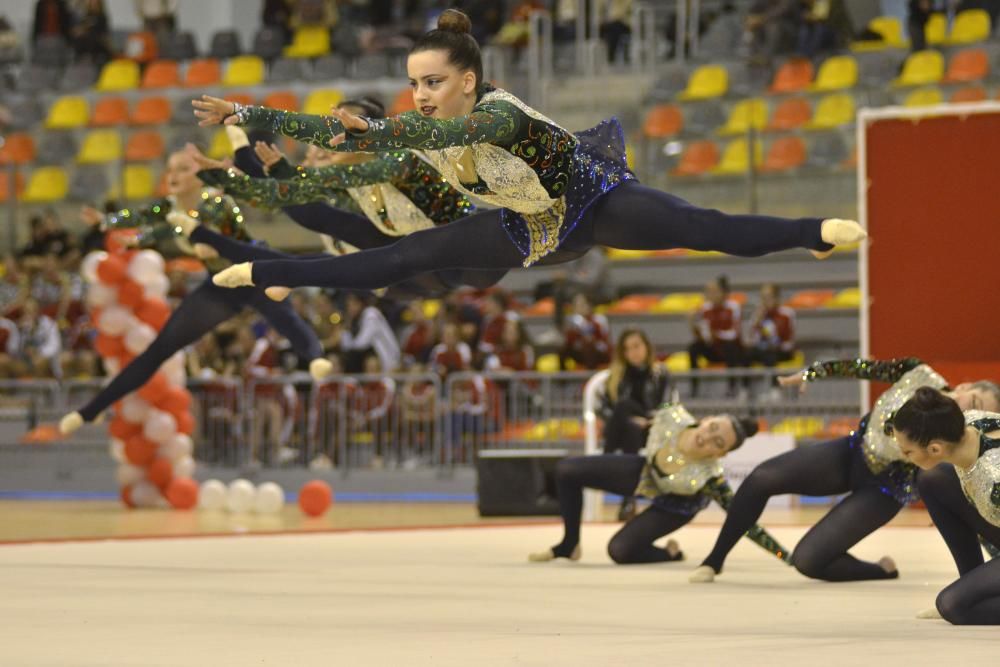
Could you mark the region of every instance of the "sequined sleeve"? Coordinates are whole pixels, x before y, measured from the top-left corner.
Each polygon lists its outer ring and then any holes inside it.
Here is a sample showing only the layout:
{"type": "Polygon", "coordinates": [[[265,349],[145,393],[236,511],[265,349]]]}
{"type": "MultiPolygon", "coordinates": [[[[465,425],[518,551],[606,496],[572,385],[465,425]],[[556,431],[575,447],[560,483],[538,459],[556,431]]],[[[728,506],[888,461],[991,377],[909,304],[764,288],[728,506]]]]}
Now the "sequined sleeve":
{"type": "Polygon", "coordinates": [[[294,178],[297,173],[297,168],[290,163],[285,157],[281,157],[277,162],[267,169],[267,176],[274,179],[283,180],[294,178]]]}
{"type": "Polygon", "coordinates": [[[817,361],[805,369],[803,376],[806,381],[813,381],[817,379],[830,377],[853,378],[893,383],[897,382],[906,373],[924,363],[919,359],[911,357],[894,359],[883,361],[857,358],[846,360],[839,360],[817,361]]]}
{"type": "Polygon", "coordinates": [[[509,147],[520,140],[519,134],[530,118],[520,109],[507,101],[492,101],[478,104],[469,115],[448,119],[433,119],[414,111],[383,119],[368,119],[369,127],[365,132],[348,132],[344,143],[336,147],[337,151],[382,151],[401,148],[411,148],[429,150],[483,143],[509,147]]]}
{"type": "Polygon", "coordinates": [[[204,201],[197,211],[197,215],[203,223],[215,227],[218,232],[223,235],[239,241],[253,241],[246,227],[245,220],[240,208],[233,198],[225,194],[204,195],[204,201]]]}
{"type": "MultiPolygon", "coordinates": [[[[774,537],[758,524],[754,524],[746,533],[746,537],[790,565],[790,551],[783,547],[774,537]]],[[[733,496],[732,488],[724,478],[716,477],[707,482],[701,491],[727,511],[731,505],[733,496]]]]}
{"type": "Polygon", "coordinates": [[[110,231],[125,229],[138,229],[137,245],[141,248],[152,248],[175,236],[175,231],[166,220],[166,215],[172,208],[170,203],[165,200],[158,200],[143,208],[131,209],[123,209],[107,214],[102,225],[105,230],[110,231]]]}
{"type": "Polygon", "coordinates": [[[240,126],[250,129],[265,130],[273,134],[278,134],[289,137],[301,142],[313,144],[330,150],[329,141],[345,131],[340,121],[332,117],[305,114],[253,105],[243,107],[238,117],[240,126]]]}
{"type": "Polygon", "coordinates": [[[299,167],[291,179],[283,180],[272,178],[255,178],[230,170],[215,169],[198,172],[199,178],[207,184],[222,188],[226,193],[256,208],[274,210],[288,206],[320,202],[328,203],[333,206],[350,210],[356,209],[350,196],[336,182],[344,178],[337,174],[328,180],[324,179],[319,169],[310,169],[299,167]]]}

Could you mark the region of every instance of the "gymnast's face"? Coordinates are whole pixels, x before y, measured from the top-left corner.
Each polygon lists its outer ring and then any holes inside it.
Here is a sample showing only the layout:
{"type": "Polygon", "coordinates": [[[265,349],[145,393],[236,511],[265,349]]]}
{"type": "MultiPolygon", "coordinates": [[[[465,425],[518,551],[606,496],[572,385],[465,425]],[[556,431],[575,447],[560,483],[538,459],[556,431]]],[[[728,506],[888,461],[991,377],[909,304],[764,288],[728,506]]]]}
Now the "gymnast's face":
{"type": "Polygon", "coordinates": [[[1000,402],[989,392],[979,387],[975,387],[973,383],[963,383],[958,385],[950,392],[945,393],[956,401],[963,412],[969,410],[981,410],[991,412],[1000,412],[1000,402]]]}
{"type": "Polygon", "coordinates": [[[720,458],[730,451],[736,443],[736,434],[731,420],[725,416],[718,415],[702,419],[692,430],[693,434],[680,444],[680,450],[691,459],[707,459],[720,458]]]}
{"type": "Polygon", "coordinates": [[[409,54],[407,65],[409,81],[413,94],[413,100],[418,112],[427,117],[438,119],[447,119],[468,114],[475,104],[477,83],[475,73],[470,70],[461,71],[449,62],[449,53],[443,50],[426,50],[409,54]]]}
{"type": "Polygon", "coordinates": [[[186,152],[181,151],[171,154],[167,162],[166,175],[168,193],[175,196],[184,196],[200,190],[202,183],[196,176],[198,168],[193,159],[186,152]]]}
{"type": "Polygon", "coordinates": [[[907,433],[897,430],[893,435],[903,457],[907,461],[925,470],[929,470],[944,462],[951,448],[947,443],[932,440],[926,447],[922,447],[910,438],[907,433]]]}

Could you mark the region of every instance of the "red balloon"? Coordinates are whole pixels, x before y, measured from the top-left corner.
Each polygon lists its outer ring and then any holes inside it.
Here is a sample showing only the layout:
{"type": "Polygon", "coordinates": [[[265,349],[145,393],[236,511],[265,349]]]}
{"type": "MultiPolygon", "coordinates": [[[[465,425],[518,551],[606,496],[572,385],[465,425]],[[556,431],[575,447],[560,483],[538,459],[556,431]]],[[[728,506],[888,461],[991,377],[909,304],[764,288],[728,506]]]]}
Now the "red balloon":
{"type": "Polygon", "coordinates": [[[175,417],[181,413],[185,412],[191,407],[192,399],[190,392],[186,389],[178,386],[170,386],[157,403],[156,407],[162,410],[173,414],[175,417]]]}
{"type": "Polygon", "coordinates": [[[133,509],[135,506],[131,498],[131,486],[125,486],[120,489],[120,498],[123,504],[129,509],[133,509]]]}
{"type": "Polygon", "coordinates": [[[135,358],[137,356],[126,350],[117,356],[119,363],[120,367],[123,369],[131,363],[135,358]]]}
{"type": "Polygon", "coordinates": [[[99,280],[104,283],[110,285],[116,285],[124,280],[127,274],[127,264],[122,257],[114,255],[110,255],[99,263],[96,270],[99,280]]]}
{"type": "Polygon", "coordinates": [[[195,421],[193,416],[188,412],[181,412],[181,413],[173,415],[177,422],[177,431],[186,435],[193,435],[195,428],[195,421]]]}
{"type": "Polygon", "coordinates": [[[197,504],[199,488],[198,483],[189,478],[174,478],[166,488],[165,496],[173,508],[183,510],[187,510],[192,508],[197,504]]]}
{"type": "Polygon", "coordinates": [[[313,518],[322,515],[329,507],[333,500],[331,487],[326,483],[320,480],[314,480],[305,484],[299,492],[298,503],[302,511],[313,518]]]}
{"type": "Polygon", "coordinates": [[[168,304],[163,300],[159,298],[145,299],[135,312],[136,316],[142,321],[148,324],[156,330],[159,331],[169,318],[171,310],[168,304]]]}
{"type": "Polygon", "coordinates": [[[171,461],[164,457],[156,457],[146,470],[147,479],[159,489],[163,489],[169,485],[173,477],[173,467],[171,461]]]}
{"type": "Polygon", "coordinates": [[[104,358],[112,358],[121,355],[125,350],[123,339],[121,336],[112,336],[102,333],[98,333],[93,346],[100,356],[104,358]]]}
{"type": "Polygon", "coordinates": [[[109,431],[112,436],[117,439],[126,442],[133,437],[142,434],[142,425],[127,421],[121,417],[117,417],[109,423],[109,431]]]}
{"type": "Polygon", "coordinates": [[[170,385],[166,376],[163,372],[157,371],[138,392],[139,397],[154,405],[161,401],[163,397],[169,389],[170,385]]]}
{"type": "Polygon", "coordinates": [[[133,310],[137,308],[143,303],[145,296],[143,287],[131,279],[126,278],[121,284],[118,289],[118,302],[122,305],[133,310]]]}
{"type": "Polygon", "coordinates": [[[147,439],[141,435],[136,435],[125,441],[125,452],[126,460],[131,464],[144,467],[150,465],[156,457],[158,445],[154,442],[147,439]]]}

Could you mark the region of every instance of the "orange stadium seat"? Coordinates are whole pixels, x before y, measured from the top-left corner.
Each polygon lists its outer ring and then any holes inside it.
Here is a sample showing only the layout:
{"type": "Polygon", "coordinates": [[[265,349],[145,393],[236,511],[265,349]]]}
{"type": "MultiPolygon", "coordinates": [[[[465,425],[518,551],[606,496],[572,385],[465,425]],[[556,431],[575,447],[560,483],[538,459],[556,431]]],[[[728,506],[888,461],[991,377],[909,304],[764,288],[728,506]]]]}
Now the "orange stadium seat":
{"type": "Polygon", "coordinates": [[[262,100],[261,104],[267,107],[291,111],[297,111],[299,107],[299,102],[298,98],[293,92],[287,91],[277,91],[269,94],[262,100]]]}
{"type": "Polygon", "coordinates": [[[806,145],[800,136],[785,136],[777,139],[771,143],[761,167],[762,172],[779,172],[794,169],[803,165],[806,160],[806,145]]]}
{"type": "MultiPolygon", "coordinates": [[[[35,143],[31,135],[26,133],[14,133],[6,136],[2,148],[0,148],[0,164],[25,164],[34,161],[36,154],[36,150],[35,143]]],[[[0,180],[6,180],[6,176],[0,173],[0,180]]]]}
{"type": "Polygon", "coordinates": [[[163,138],[159,131],[152,130],[146,130],[133,133],[129,138],[125,150],[125,160],[133,162],[155,160],[161,158],[165,152],[165,147],[163,138]]]}
{"type": "Polygon", "coordinates": [[[129,114],[128,103],[126,99],[122,97],[113,96],[100,99],[95,105],[93,111],[90,121],[91,126],[111,126],[125,124],[128,120],[129,114]]]}
{"type": "Polygon", "coordinates": [[[171,104],[167,98],[158,96],[142,98],[134,107],[130,119],[131,125],[157,125],[166,123],[170,120],[171,114],[171,104]]]}
{"type": "Polygon", "coordinates": [[[141,87],[145,89],[154,89],[174,87],[180,85],[180,77],[178,64],[174,61],[168,60],[157,60],[148,65],[143,75],[141,87]]]}
{"type": "Polygon", "coordinates": [[[810,119],[812,115],[812,110],[808,100],[800,97],[792,97],[782,101],[773,112],[766,129],[774,131],[785,131],[799,128],[805,125],[810,119]]]}
{"type": "Polygon", "coordinates": [[[814,70],[812,63],[808,59],[794,58],[783,63],[774,76],[770,89],[771,93],[788,93],[801,91],[808,88],[813,78],[814,70]]]}
{"type": "Polygon", "coordinates": [[[208,58],[194,60],[190,62],[185,73],[183,84],[187,87],[203,87],[217,85],[220,81],[221,74],[219,62],[216,59],[208,58]]]}
{"type": "Polygon", "coordinates": [[[689,143],[681,156],[679,164],[672,172],[674,176],[690,176],[706,174],[718,163],[720,156],[718,146],[711,140],[701,140],[689,143]]]}
{"type": "Polygon", "coordinates": [[[678,135],[683,128],[684,121],[682,112],[678,106],[673,104],[660,104],[650,109],[647,113],[643,123],[642,131],[646,137],[662,139],[678,135]]]}

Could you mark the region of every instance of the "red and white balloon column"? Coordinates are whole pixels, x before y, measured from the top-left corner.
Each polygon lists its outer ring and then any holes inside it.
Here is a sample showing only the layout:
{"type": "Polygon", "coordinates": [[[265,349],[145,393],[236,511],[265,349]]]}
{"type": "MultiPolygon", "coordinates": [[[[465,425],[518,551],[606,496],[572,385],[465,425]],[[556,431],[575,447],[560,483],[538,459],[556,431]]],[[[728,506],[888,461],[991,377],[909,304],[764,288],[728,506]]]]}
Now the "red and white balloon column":
{"type": "MultiPolygon", "coordinates": [[[[123,503],[130,507],[170,506],[180,509],[189,509],[197,505],[198,485],[191,479],[195,465],[192,457],[194,422],[190,409],[192,398],[185,386],[186,376],[183,351],[178,351],[137,391],[114,405],[115,418],[109,424],[111,455],[118,464],[117,475],[123,503]]],[[[108,239],[108,252],[92,252],[82,262],[81,273],[88,284],[87,301],[91,318],[99,331],[94,346],[110,374],[116,374],[151,344],[170,316],[170,308],[165,299],[169,286],[162,256],[156,251],[125,249],[115,232],[108,239]]]]}

